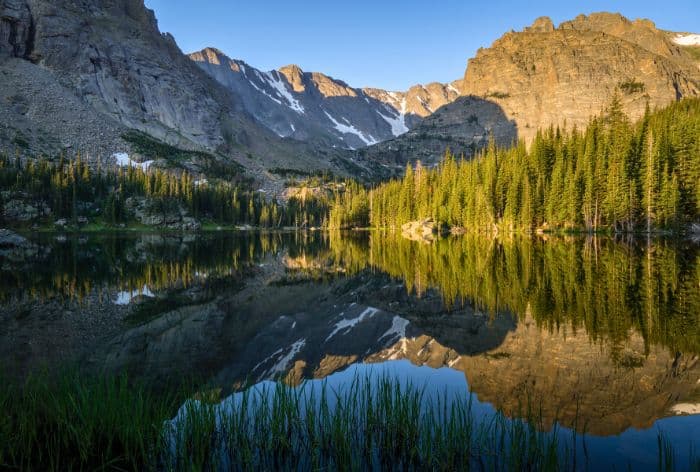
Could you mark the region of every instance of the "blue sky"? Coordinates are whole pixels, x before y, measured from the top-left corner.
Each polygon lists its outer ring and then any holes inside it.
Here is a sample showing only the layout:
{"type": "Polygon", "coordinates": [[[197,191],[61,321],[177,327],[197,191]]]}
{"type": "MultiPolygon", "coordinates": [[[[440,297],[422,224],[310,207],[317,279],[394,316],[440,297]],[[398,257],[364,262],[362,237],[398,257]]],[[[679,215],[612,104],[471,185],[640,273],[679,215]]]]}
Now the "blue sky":
{"type": "Polygon", "coordinates": [[[661,0],[589,1],[567,0],[528,1],[408,0],[254,0],[144,0],[147,6],[155,10],[161,31],[173,33],[183,52],[192,52],[207,46],[217,47],[232,57],[241,59],[258,68],[268,70],[295,62],[306,71],[320,71],[358,87],[370,86],[401,91],[414,84],[435,81],[447,82],[462,77],[468,58],[473,57],[479,47],[487,47],[506,31],[522,29],[539,16],[548,15],[557,24],[583,13],[598,11],[615,11],[631,18],[650,18],[661,28],[678,31],[700,32],[700,0],[665,1],[661,0]]]}

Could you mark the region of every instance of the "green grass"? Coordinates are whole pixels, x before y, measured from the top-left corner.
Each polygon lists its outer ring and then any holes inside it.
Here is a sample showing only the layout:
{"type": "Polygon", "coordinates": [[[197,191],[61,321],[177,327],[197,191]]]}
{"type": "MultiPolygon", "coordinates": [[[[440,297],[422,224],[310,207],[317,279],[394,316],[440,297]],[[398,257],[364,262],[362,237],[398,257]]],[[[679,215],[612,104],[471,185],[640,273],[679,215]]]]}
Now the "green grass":
{"type": "Polygon", "coordinates": [[[485,423],[477,422],[469,401],[453,402],[438,398],[431,408],[424,408],[426,399],[422,389],[402,385],[386,377],[372,383],[357,379],[341,394],[326,386],[318,392],[290,387],[280,383],[266,391],[247,391],[225,410],[212,403],[189,401],[171,425],[171,451],[163,460],[177,470],[421,470],[463,470],[475,467],[490,470],[553,470],[571,465],[571,458],[559,453],[558,435],[540,432],[538,422],[510,421],[500,414],[485,423]]]}
{"type": "MultiPolygon", "coordinates": [[[[130,383],[126,377],[87,377],[74,372],[52,376],[46,373],[33,376],[21,385],[5,382],[0,394],[0,470],[465,470],[568,470],[582,465],[588,458],[578,457],[571,446],[577,439],[537,421],[536,409],[525,409],[524,420],[513,421],[498,413],[485,420],[478,419],[469,400],[447,400],[447,396],[426,398],[425,390],[384,377],[369,382],[369,377],[356,378],[340,392],[324,385],[316,389],[296,388],[280,383],[248,390],[220,404],[210,389],[186,396],[193,398],[183,403],[185,388],[156,391],[141,383],[130,383]]],[[[658,470],[675,469],[673,447],[660,435],[658,442],[658,470]]],[[[690,467],[700,466],[691,455],[690,467]]]]}
{"type": "Polygon", "coordinates": [[[125,377],[87,378],[74,371],[54,376],[46,373],[34,375],[21,385],[4,382],[0,394],[0,470],[136,470],[156,464],[158,452],[163,450],[161,428],[162,421],[170,416],[183,397],[175,394],[155,393],[143,385],[131,385],[125,377]]]}

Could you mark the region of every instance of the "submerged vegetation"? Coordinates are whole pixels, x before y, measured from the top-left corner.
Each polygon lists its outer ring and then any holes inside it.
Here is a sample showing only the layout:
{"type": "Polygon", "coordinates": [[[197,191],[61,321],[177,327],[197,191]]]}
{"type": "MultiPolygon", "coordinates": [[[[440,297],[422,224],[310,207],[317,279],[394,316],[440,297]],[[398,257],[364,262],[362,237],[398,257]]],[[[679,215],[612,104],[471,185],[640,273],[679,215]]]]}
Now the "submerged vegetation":
{"type": "Polygon", "coordinates": [[[431,218],[441,225],[485,231],[551,229],[628,232],[636,231],[677,230],[700,220],[700,99],[686,99],[654,112],[649,111],[634,125],[623,112],[619,97],[615,97],[603,117],[592,119],[585,131],[554,128],[538,132],[528,151],[522,142],[509,148],[498,148],[493,141],[471,161],[457,159],[448,151],[437,169],[426,169],[419,164],[407,166],[404,178],[385,183],[370,191],[358,186],[349,186],[348,191],[338,197],[330,215],[330,224],[334,227],[372,226],[378,228],[393,228],[415,219],[431,218]]]}

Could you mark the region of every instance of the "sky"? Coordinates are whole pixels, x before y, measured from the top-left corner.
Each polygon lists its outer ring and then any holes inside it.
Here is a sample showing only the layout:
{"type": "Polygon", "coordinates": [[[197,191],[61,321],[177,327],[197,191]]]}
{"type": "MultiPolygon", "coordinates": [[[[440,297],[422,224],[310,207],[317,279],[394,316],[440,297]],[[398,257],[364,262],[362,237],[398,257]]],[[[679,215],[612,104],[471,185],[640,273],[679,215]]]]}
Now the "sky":
{"type": "Polygon", "coordinates": [[[391,90],[404,90],[418,83],[447,82],[463,77],[468,59],[475,55],[479,47],[486,47],[508,30],[521,30],[539,16],[550,16],[556,25],[580,14],[601,11],[617,11],[630,18],[650,18],[659,28],[676,31],[700,32],[700,0],[639,0],[609,1],[549,0],[545,1],[395,0],[145,0],[146,5],[155,11],[161,31],[172,33],[183,52],[193,52],[209,46],[218,48],[231,57],[242,60],[262,70],[276,69],[287,64],[296,64],[308,72],[318,71],[344,81],[354,87],[376,87],[391,90]]]}

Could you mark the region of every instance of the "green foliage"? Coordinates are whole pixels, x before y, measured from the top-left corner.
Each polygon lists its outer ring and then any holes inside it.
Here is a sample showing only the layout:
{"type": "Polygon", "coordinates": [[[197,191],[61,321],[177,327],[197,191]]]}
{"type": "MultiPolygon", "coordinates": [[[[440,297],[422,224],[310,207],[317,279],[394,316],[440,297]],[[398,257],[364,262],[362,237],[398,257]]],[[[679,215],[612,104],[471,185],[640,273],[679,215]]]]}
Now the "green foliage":
{"type": "MultiPolygon", "coordinates": [[[[173,393],[158,393],[144,384],[129,383],[126,377],[91,377],[75,373],[35,376],[21,385],[6,382],[0,394],[0,466],[10,470],[462,470],[470,470],[475,463],[484,470],[555,470],[576,468],[577,434],[563,435],[559,428],[542,420],[535,400],[525,400],[518,413],[522,419],[508,419],[503,412],[490,413],[483,417],[473,408],[472,397],[453,398],[385,376],[377,378],[356,375],[348,384],[337,389],[323,384],[319,389],[289,386],[282,383],[248,389],[222,404],[216,404],[217,397],[205,390],[186,401],[171,421],[179,402],[183,402],[185,389],[179,388],[173,393]]],[[[659,433],[658,456],[660,470],[672,470],[677,454],[663,434],[659,433]]],[[[691,468],[696,465],[691,451],[691,468]]]]}
{"type": "Polygon", "coordinates": [[[242,177],[243,167],[239,164],[233,161],[223,163],[218,161],[214,155],[206,152],[185,150],[169,145],[158,140],[145,133],[135,130],[130,130],[122,135],[123,139],[131,144],[137,152],[141,154],[148,159],[165,159],[171,164],[176,166],[180,165],[184,160],[196,161],[202,172],[208,175],[216,175],[218,178],[226,180],[236,180],[242,182],[242,177]]]}
{"type": "Polygon", "coordinates": [[[629,232],[644,230],[675,230],[700,219],[700,99],[683,100],[654,113],[649,112],[635,125],[623,114],[620,98],[615,96],[603,117],[592,119],[585,132],[551,128],[537,133],[528,152],[523,143],[507,148],[499,148],[493,141],[471,161],[457,158],[448,150],[438,168],[427,170],[417,163],[414,170],[409,165],[404,178],[387,182],[370,191],[356,190],[352,197],[338,200],[331,212],[331,221],[342,221],[341,226],[367,222],[364,218],[344,222],[345,215],[351,214],[348,205],[369,208],[369,225],[380,228],[396,228],[409,221],[430,217],[440,224],[490,232],[497,229],[530,231],[537,228],[546,229],[629,232]]]}
{"type": "Polygon", "coordinates": [[[292,201],[286,206],[265,199],[261,193],[250,190],[246,184],[220,180],[209,182],[196,179],[187,172],[169,172],[158,169],[145,171],[140,168],[91,167],[78,156],[69,162],[62,158],[56,163],[42,158],[24,162],[12,161],[0,154],[0,190],[23,193],[36,203],[45,202],[51,207],[53,218],[66,218],[75,222],[79,216],[98,218],[110,225],[129,223],[131,216],[125,204],[130,197],[145,197],[151,214],[179,213],[181,208],[197,219],[215,221],[226,224],[245,224],[264,227],[292,226],[294,222],[305,221],[309,224],[321,225],[327,212],[327,204],[313,200],[292,201]]]}
{"type": "Polygon", "coordinates": [[[208,153],[196,151],[187,151],[167,144],[157,140],[145,133],[134,130],[130,130],[122,135],[123,139],[131,144],[135,147],[136,151],[142,154],[149,159],[155,159],[159,158],[177,160],[192,156],[207,157],[212,157],[208,153]]]}
{"type": "Polygon", "coordinates": [[[157,452],[164,447],[160,430],[162,421],[169,417],[182,397],[172,393],[158,394],[143,385],[128,384],[126,377],[88,378],[74,371],[57,375],[36,374],[20,385],[4,381],[0,401],[3,413],[0,417],[0,467],[9,470],[141,470],[153,467],[157,461],[157,452]]]}
{"type": "Polygon", "coordinates": [[[347,181],[341,186],[340,190],[335,193],[334,203],[330,212],[328,224],[330,228],[337,229],[359,227],[365,227],[369,225],[370,203],[368,199],[366,190],[359,184],[353,181],[347,181]]]}
{"type": "Polygon", "coordinates": [[[485,97],[486,98],[490,98],[505,99],[510,97],[510,94],[508,93],[497,91],[496,91],[488,93],[485,97]]]}
{"type": "Polygon", "coordinates": [[[645,91],[645,84],[642,82],[638,82],[634,79],[629,79],[618,84],[620,89],[628,95],[636,93],[640,93],[645,91]]]}

